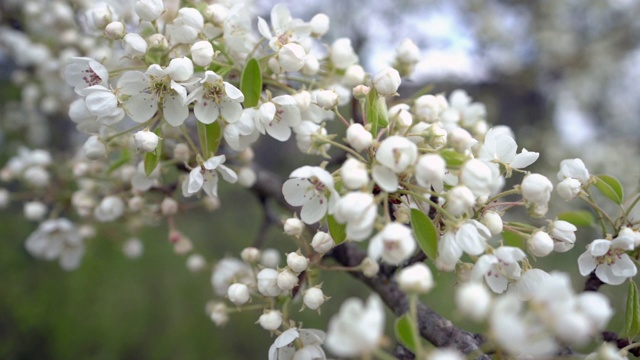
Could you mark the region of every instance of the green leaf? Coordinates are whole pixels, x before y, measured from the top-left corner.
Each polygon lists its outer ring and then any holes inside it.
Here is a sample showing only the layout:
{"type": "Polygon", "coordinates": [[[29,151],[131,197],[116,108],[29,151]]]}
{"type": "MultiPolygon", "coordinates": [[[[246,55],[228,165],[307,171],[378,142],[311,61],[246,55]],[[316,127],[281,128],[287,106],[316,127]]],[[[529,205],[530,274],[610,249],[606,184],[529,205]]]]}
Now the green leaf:
{"type": "Polygon", "coordinates": [[[505,229],[502,233],[502,235],[503,241],[505,246],[517,247],[523,249],[525,241],[524,243],[525,238],[517,233],[506,230],[505,229]]]}
{"type": "Polygon", "coordinates": [[[454,150],[442,150],[439,154],[445,161],[448,167],[456,167],[460,166],[464,163],[466,159],[465,155],[458,152],[454,150]]]}
{"type": "Polygon", "coordinates": [[[336,245],[340,244],[346,240],[346,224],[341,224],[336,221],[333,215],[328,215],[327,220],[328,218],[328,224],[329,232],[334,241],[336,245]]]}
{"type": "Polygon", "coordinates": [[[587,227],[594,223],[594,219],[592,215],[589,211],[583,210],[579,210],[577,211],[563,212],[556,217],[560,220],[566,221],[578,227],[587,227]]]}
{"type": "MultiPolygon", "coordinates": [[[[161,137],[155,150],[156,151],[146,153],[144,159],[144,167],[146,176],[149,177],[155,169],[159,163],[161,159],[162,155],[162,150],[163,140],[161,137]]],[[[155,132],[157,135],[160,131],[159,127],[155,132]]]]}
{"type": "Polygon", "coordinates": [[[205,158],[205,160],[215,155],[219,146],[222,136],[220,124],[216,121],[210,124],[204,124],[198,121],[197,122],[197,128],[200,144],[201,149],[205,158]]]}
{"type": "Polygon", "coordinates": [[[369,92],[366,99],[365,108],[367,122],[371,124],[371,132],[375,138],[376,134],[377,136],[378,127],[386,127],[389,123],[388,118],[388,114],[385,97],[380,97],[376,90],[372,87],[369,92]]]}
{"type": "Polygon", "coordinates": [[[422,250],[430,259],[435,260],[437,255],[438,243],[438,236],[437,231],[432,221],[421,211],[417,209],[411,209],[411,222],[413,230],[416,236],[417,241],[422,250]]]}
{"type": "Polygon", "coordinates": [[[396,319],[394,326],[394,330],[396,338],[406,347],[411,351],[415,352],[416,345],[414,341],[413,330],[410,318],[408,312],[402,316],[396,319]]]}
{"type": "Polygon", "coordinates": [[[600,192],[608,198],[618,204],[622,203],[624,197],[623,190],[622,186],[617,179],[613,177],[608,175],[601,174],[599,175],[593,175],[596,180],[594,185],[600,192]]]}
{"type": "Polygon", "coordinates": [[[258,105],[262,88],[262,77],[259,62],[254,58],[250,58],[247,62],[242,72],[240,84],[241,90],[244,96],[244,105],[246,109],[258,105]]]}
{"type": "Polygon", "coordinates": [[[637,335],[640,330],[640,304],[639,302],[637,285],[632,281],[630,281],[628,289],[626,308],[626,314],[625,331],[628,337],[632,339],[637,335]]]}

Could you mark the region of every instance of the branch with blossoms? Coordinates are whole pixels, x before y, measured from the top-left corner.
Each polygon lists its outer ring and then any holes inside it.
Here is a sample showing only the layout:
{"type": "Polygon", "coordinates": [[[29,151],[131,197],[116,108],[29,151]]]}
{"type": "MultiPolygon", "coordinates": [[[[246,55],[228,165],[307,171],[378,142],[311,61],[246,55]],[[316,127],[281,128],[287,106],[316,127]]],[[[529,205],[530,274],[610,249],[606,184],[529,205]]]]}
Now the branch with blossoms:
{"type": "MultiPolygon", "coordinates": [[[[55,98],[86,139],[72,159],[55,162],[49,150],[21,147],[1,170],[0,177],[10,189],[25,188],[23,192],[0,189],[0,205],[25,198],[24,217],[40,224],[24,243],[28,252],[36,258],[58,261],[63,270],[75,270],[81,265],[86,246],[101,223],[128,223],[134,237],[143,223],[166,222],[174,252],[188,255],[187,268],[202,272],[208,262],[181,231],[177,215],[220,208],[219,180],[251,189],[260,199],[266,213],[259,238],[246,244],[240,255],[217,260],[211,279],[216,298],[206,308],[214,323],[223,326],[235,310],[253,311],[259,325],[276,339],[266,352],[269,359],[327,359],[326,352],[342,358],[391,359],[390,335],[385,333],[385,303],[396,317],[394,340],[417,358],[483,358],[550,357],[599,339],[614,311],[607,297],[597,291],[600,286],[628,284],[625,335],[632,339],[640,333],[640,298],[634,281],[640,238],[639,194],[627,198],[619,181],[608,175],[591,175],[581,158],[561,161],[555,187],[547,176],[525,170],[539,159],[540,153],[520,148],[510,127],[489,125],[485,108],[459,89],[449,94],[428,94],[402,99],[397,90],[419,60],[420,51],[409,39],[399,43],[393,65],[375,74],[366,73],[348,39],[340,38],[328,44],[321,41],[331,21],[322,13],[307,21],[296,19],[282,3],[274,7],[269,20],[254,17],[249,6],[193,2],[177,9],[166,8],[161,0],[140,0],[118,9],[104,3],[89,5],[78,15],[94,47],[72,55],[56,51],[60,73],[76,96],[55,98]],[[305,311],[319,311],[328,299],[321,282],[325,270],[346,271],[373,290],[366,300],[348,298],[322,329],[306,329],[291,308],[300,300],[305,311]],[[331,160],[319,163],[315,159],[292,171],[284,183],[270,171],[255,170],[253,147],[263,135],[284,143],[294,137],[299,152],[331,160]],[[537,258],[566,253],[575,246],[577,227],[597,228],[598,236],[576,260],[580,274],[588,278],[585,292],[575,293],[568,273],[537,268],[537,258]],[[453,302],[457,311],[484,330],[477,336],[461,329],[423,303],[420,296],[443,284],[436,274],[455,271],[458,281],[453,302]],[[281,250],[263,248],[265,232],[278,221],[270,202],[275,201],[288,212],[282,228],[297,246],[281,250]],[[549,215],[552,196],[591,209],[549,215]],[[356,103],[362,122],[344,105],[356,103]],[[279,266],[284,251],[287,265],[279,266]]],[[[635,343],[617,349],[604,342],[591,356],[626,356],[635,343]]],[[[26,39],[6,34],[1,38],[13,56],[18,56],[26,39]]],[[[124,244],[129,254],[140,253],[140,244],[132,240],[124,244]]]]}

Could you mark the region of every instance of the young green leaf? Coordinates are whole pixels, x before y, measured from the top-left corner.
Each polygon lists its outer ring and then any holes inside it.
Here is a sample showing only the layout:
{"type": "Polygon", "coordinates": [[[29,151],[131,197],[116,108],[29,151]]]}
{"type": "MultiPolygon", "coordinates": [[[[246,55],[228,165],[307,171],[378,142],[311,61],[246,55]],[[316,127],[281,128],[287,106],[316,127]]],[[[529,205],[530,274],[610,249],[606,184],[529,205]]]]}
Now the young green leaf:
{"type": "Polygon", "coordinates": [[[375,89],[372,87],[369,92],[366,99],[365,108],[367,122],[371,124],[371,131],[374,137],[376,136],[379,127],[386,127],[388,124],[388,113],[385,98],[380,96],[375,89]]]}
{"type": "Polygon", "coordinates": [[[438,242],[438,235],[435,227],[432,221],[421,211],[417,209],[411,209],[411,222],[413,230],[416,236],[417,241],[422,250],[430,259],[434,260],[437,256],[438,242]]]}
{"type": "Polygon", "coordinates": [[[593,175],[596,180],[594,185],[602,194],[616,203],[621,204],[624,198],[623,190],[622,186],[619,181],[615,178],[608,175],[601,174],[599,175],[593,175]]]}
{"type": "Polygon", "coordinates": [[[411,351],[415,353],[415,345],[413,333],[413,329],[410,318],[408,312],[402,316],[396,319],[394,326],[394,330],[396,338],[406,347],[411,351]]]}
{"type": "Polygon", "coordinates": [[[525,245],[524,237],[514,232],[509,231],[505,229],[502,233],[502,235],[503,241],[505,246],[517,247],[523,249],[525,245]]]}
{"type": "Polygon", "coordinates": [[[464,162],[466,159],[465,155],[453,150],[445,150],[447,149],[440,151],[440,154],[445,161],[448,167],[454,167],[461,166],[464,162]]]}
{"type": "Polygon", "coordinates": [[[594,219],[592,215],[589,211],[581,210],[576,211],[564,212],[557,216],[558,220],[566,221],[578,227],[588,227],[594,223],[594,219]]]}
{"type": "MultiPolygon", "coordinates": [[[[161,137],[155,150],[156,151],[146,153],[144,160],[144,167],[146,175],[148,178],[155,169],[161,160],[162,152],[163,139],[161,137]]],[[[157,133],[159,132],[159,128],[156,132],[157,133]]]]}
{"type": "Polygon", "coordinates": [[[259,100],[262,89],[262,80],[260,66],[258,62],[255,58],[251,58],[246,63],[241,75],[240,88],[244,96],[244,105],[246,109],[258,105],[259,100]]]}
{"type": "Polygon", "coordinates": [[[637,335],[640,330],[640,304],[639,302],[637,285],[632,281],[630,281],[628,289],[626,308],[626,314],[625,331],[628,337],[632,339],[637,335]]]}
{"type": "Polygon", "coordinates": [[[327,216],[329,232],[334,241],[336,245],[340,244],[345,241],[346,237],[346,224],[341,224],[336,221],[333,215],[329,215],[327,216]]]}
{"type": "Polygon", "coordinates": [[[197,124],[197,128],[200,144],[201,149],[205,158],[205,160],[215,155],[219,146],[222,134],[220,125],[218,121],[214,122],[210,124],[205,124],[198,121],[197,124]]]}
{"type": "Polygon", "coordinates": [[[115,170],[119,168],[130,161],[131,157],[130,151],[126,149],[125,149],[120,152],[120,156],[115,160],[111,163],[108,169],[108,174],[110,174],[115,170]]]}

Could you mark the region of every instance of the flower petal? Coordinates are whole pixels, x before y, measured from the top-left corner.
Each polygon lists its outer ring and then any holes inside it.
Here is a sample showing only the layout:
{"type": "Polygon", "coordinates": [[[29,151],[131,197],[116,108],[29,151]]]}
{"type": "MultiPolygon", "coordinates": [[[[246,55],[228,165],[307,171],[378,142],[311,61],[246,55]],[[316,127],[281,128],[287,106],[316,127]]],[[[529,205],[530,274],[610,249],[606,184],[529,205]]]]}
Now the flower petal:
{"type": "Polygon", "coordinates": [[[395,192],[398,188],[398,180],[396,174],[390,169],[384,166],[378,165],[374,165],[373,169],[372,176],[375,181],[380,187],[382,189],[387,192],[395,192]]]}

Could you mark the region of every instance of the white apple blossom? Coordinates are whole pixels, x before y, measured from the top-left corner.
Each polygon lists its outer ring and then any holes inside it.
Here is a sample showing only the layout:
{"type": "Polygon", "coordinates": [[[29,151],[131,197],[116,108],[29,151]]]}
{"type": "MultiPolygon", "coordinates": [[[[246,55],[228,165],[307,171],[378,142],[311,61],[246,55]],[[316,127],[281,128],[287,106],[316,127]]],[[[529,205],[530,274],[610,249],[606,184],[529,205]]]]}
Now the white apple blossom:
{"type": "Polygon", "coordinates": [[[332,43],[330,50],[330,58],[331,62],[336,68],[341,69],[345,69],[354,64],[358,63],[359,59],[352,46],[350,39],[346,38],[339,38],[332,43]]]}
{"type": "Polygon", "coordinates": [[[248,288],[246,284],[240,283],[234,283],[229,286],[227,291],[227,295],[230,301],[237,305],[242,305],[249,301],[250,297],[250,293],[248,288]]]}
{"type": "Polygon", "coordinates": [[[144,251],[144,245],[140,239],[135,237],[129,239],[124,242],[122,246],[122,250],[125,256],[130,259],[136,259],[143,255],[144,251]]]}
{"type": "Polygon", "coordinates": [[[508,282],[519,278],[521,274],[521,269],[518,262],[525,258],[526,254],[519,248],[503,246],[495,250],[493,254],[486,254],[480,257],[476,263],[471,273],[471,278],[476,281],[483,277],[491,290],[497,293],[503,293],[507,288],[508,282]]]}
{"type": "Polygon", "coordinates": [[[119,197],[114,195],[110,195],[102,199],[100,203],[94,210],[94,217],[97,221],[102,222],[109,222],[114,221],[121,217],[124,213],[126,208],[123,200],[119,197]]]}
{"type": "Polygon", "coordinates": [[[326,335],[323,331],[314,329],[300,329],[293,327],[286,330],[279,335],[269,349],[268,356],[268,360],[302,360],[309,359],[326,360],[326,356],[321,346],[324,343],[326,335]],[[294,341],[298,339],[302,347],[298,349],[294,346],[294,341]]]}
{"type": "Polygon", "coordinates": [[[432,123],[440,119],[440,114],[449,107],[447,100],[443,95],[432,95],[423,95],[417,98],[414,103],[414,112],[419,120],[427,122],[432,123]]]}
{"type": "Polygon", "coordinates": [[[443,192],[443,184],[446,171],[446,163],[440,155],[436,154],[427,154],[421,156],[418,161],[415,168],[415,174],[418,184],[428,189],[433,188],[435,192],[443,192]]]}
{"type": "Polygon", "coordinates": [[[136,132],[133,136],[134,140],[137,149],[146,152],[151,152],[155,151],[158,145],[159,141],[159,137],[155,133],[146,129],[136,132]]]}
{"type": "Polygon", "coordinates": [[[561,161],[560,165],[560,169],[557,175],[558,180],[563,180],[567,178],[571,178],[579,180],[582,185],[586,184],[590,177],[589,172],[584,163],[580,158],[576,158],[574,159],[566,159],[561,161]]]}
{"type": "Polygon", "coordinates": [[[293,43],[289,43],[282,46],[278,51],[275,58],[278,62],[278,66],[282,71],[287,72],[295,72],[301,70],[305,64],[305,60],[307,55],[303,47],[297,44],[293,43]]]}
{"type": "Polygon", "coordinates": [[[297,237],[301,235],[304,230],[304,224],[300,219],[296,218],[289,218],[285,220],[284,225],[284,233],[288,235],[297,237]]]}
{"type": "Polygon", "coordinates": [[[207,67],[212,61],[214,56],[214,50],[212,45],[210,41],[204,40],[195,42],[191,47],[190,50],[193,62],[194,63],[199,66],[207,67]]]}
{"type": "Polygon", "coordinates": [[[481,221],[489,230],[492,235],[497,235],[502,233],[503,229],[503,223],[502,218],[497,212],[489,210],[484,213],[482,217],[481,221]]]}
{"type": "Polygon", "coordinates": [[[90,136],[84,144],[82,148],[83,152],[87,158],[87,159],[92,160],[97,160],[102,159],[106,157],[107,151],[106,147],[104,143],[100,141],[99,137],[94,135],[95,136],[90,136]]]}
{"type": "Polygon", "coordinates": [[[537,257],[543,257],[549,255],[554,249],[554,240],[546,232],[542,231],[536,231],[527,241],[527,248],[529,252],[533,255],[537,257]]]}
{"type": "Polygon", "coordinates": [[[567,201],[573,199],[578,196],[581,190],[582,185],[578,179],[572,178],[566,178],[559,182],[556,188],[556,190],[560,196],[567,201]]]}
{"type": "Polygon", "coordinates": [[[410,228],[402,224],[394,222],[386,225],[382,231],[381,231],[370,240],[368,250],[368,256],[375,260],[381,259],[390,264],[397,265],[408,259],[412,255],[416,248],[416,243],[410,228]]]}
{"type": "Polygon", "coordinates": [[[269,40],[269,45],[273,51],[277,51],[285,45],[293,43],[301,43],[311,34],[311,26],[300,19],[293,19],[289,10],[283,3],[278,3],[272,9],[270,15],[271,25],[275,33],[272,34],[267,23],[263,18],[258,17],[258,29],[260,33],[265,39],[269,40]]]}
{"type": "Polygon", "coordinates": [[[346,234],[348,240],[361,241],[366,239],[371,235],[377,214],[377,206],[374,201],[374,197],[371,193],[359,192],[350,192],[341,198],[337,203],[334,216],[337,222],[342,223],[346,223],[346,234]]]}
{"type": "Polygon", "coordinates": [[[483,146],[479,149],[480,159],[496,162],[504,165],[507,169],[507,174],[509,174],[511,168],[516,169],[520,169],[525,168],[535,162],[539,158],[539,153],[535,152],[530,152],[523,148],[521,153],[517,154],[517,145],[515,139],[496,128],[492,128],[486,133],[483,146]]]}
{"type": "Polygon", "coordinates": [[[109,80],[109,76],[107,68],[99,62],[89,57],[73,57],[69,59],[69,63],[63,68],[63,75],[67,83],[73,86],[76,93],[80,95],[85,95],[84,90],[90,86],[99,85],[107,85],[109,80]]]}
{"type": "Polygon", "coordinates": [[[296,127],[292,128],[296,135],[296,144],[299,150],[303,153],[315,155],[322,155],[327,153],[331,146],[329,143],[324,143],[321,141],[316,141],[314,137],[327,138],[327,132],[326,128],[311,121],[304,120],[296,127]]]}
{"type": "Polygon", "coordinates": [[[303,302],[306,307],[312,310],[316,310],[325,302],[326,298],[322,290],[318,286],[307,289],[304,293],[303,298],[303,302]]]}
{"type": "Polygon", "coordinates": [[[188,105],[186,104],[187,94],[185,87],[179,84],[170,78],[166,70],[156,64],[152,64],[145,73],[138,71],[127,71],[119,78],[117,84],[119,91],[123,96],[121,96],[124,108],[129,116],[135,121],[141,123],[150,119],[154,116],[158,109],[158,104],[162,102],[162,113],[166,122],[173,126],[179,126],[183,124],[189,113],[188,105]]]}
{"type": "Polygon", "coordinates": [[[462,314],[470,317],[475,321],[480,321],[485,319],[491,308],[492,297],[490,293],[482,283],[476,282],[468,282],[460,285],[456,291],[455,300],[457,308],[462,314]]]}
{"type": "Polygon", "coordinates": [[[260,114],[260,120],[256,122],[256,127],[263,135],[265,132],[278,141],[284,141],[288,140],[292,132],[291,128],[298,126],[301,122],[301,118],[300,111],[294,98],[289,95],[282,95],[273,98],[271,101],[263,103],[259,108],[260,114]]]}
{"type": "Polygon", "coordinates": [[[125,116],[125,112],[120,103],[116,95],[109,89],[101,85],[95,85],[84,89],[85,99],[83,108],[80,103],[76,103],[75,108],[69,110],[71,115],[85,117],[84,119],[77,119],[79,122],[78,126],[79,130],[86,132],[97,132],[96,123],[104,125],[112,125],[121,121],[125,116]]]}
{"type": "Polygon", "coordinates": [[[326,14],[322,13],[318,13],[312,17],[312,18],[309,22],[311,29],[311,34],[316,37],[320,37],[324,35],[329,29],[330,23],[330,18],[326,14]]]}
{"type": "Polygon", "coordinates": [[[366,73],[362,66],[358,64],[353,64],[348,67],[345,71],[344,77],[341,80],[344,85],[351,88],[364,83],[366,75],[366,73]]]}
{"type": "Polygon", "coordinates": [[[243,261],[250,264],[256,263],[260,260],[260,256],[261,254],[260,250],[254,247],[245,247],[241,252],[240,256],[243,261]]]}
{"type": "Polygon", "coordinates": [[[29,201],[24,204],[23,211],[25,218],[32,221],[39,221],[43,219],[47,212],[47,208],[45,204],[39,201],[29,201]]]}
{"type": "Polygon", "coordinates": [[[465,153],[473,146],[478,142],[468,131],[463,128],[458,127],[448,132],[448,137],[447,139],[450,145],[457,151],[461,153],[465,153]]]}
{"type": "Polygon", "coordinates": [[[205,259],[202,255],[198,254],[191,254],[187,259],[186,266],[189,271],[193,273],[201,272],[202,271],[206,268],[207,264],[207,263],[205,259]]]}
{"type": "Polygon", "coordinates": [[[269,310],[262,314],[259,318],[258,322],[262,328],[269,331],[273,331],[277,329],[281,326],[283,320],[281,311],[275,310],[269,310]]]}
{"type": "Polygon", "coordinates": [[[309,259],[297,252],[292,252],[287,255],[287,265],[289,269],[296,273],[301,273],[307,269],[309,263],[309,259]]]}
{"type": "Polygon", "coordinates": [[[123,36],[123,46],[126,54],[130,57],[138,57],[145,54],[148,48],[148,44],[146,40],[136,33],[129,33],[123,36]]]}
{"type": "Polygon", "coordinates": [[[224,180],[231,183],[235,183],[238,179],[235,172],[223,164],[226,159],[225,155],[218,155],[210,158],[201,165],[194,168],[191,171],[188,178],[182,183],[182,192],[185,197],[189,197],[203,189],[208,196],[217,197],[218,173],[222,176],[224,180]]]}
{"type": "Polygon", "coordinates": [[[549,231],[554,242],[554,251],[562,253],[568,251],[573,248],[576,240],[575,232],[577,231],[577,227],[569,222],[561,220],[557,220],[552,223],[549,231]]]}
{"type": "Polygon", "coordinates": [[[315,94],[316,104],[320,107],[326,110],[330,110],[337,106],[338,102],[339,96],[336,91],[332,90],[318,90],[315,94]]]}
{"type": "Polygon", "coordinates": [[[376,159],[378,163],[373,166],[372,177],[381,188],[388,192],[395,192],[398,188],[399,184],[398,175],[406,171],[416,163],[418,155],[417,147],[414,143],[403,137],[399,136],[391,136],[382,141],[376,153],[376,159]]]}
{"type": "Polygon", "coordinates": [[[405,73],[407,76],[412,72],[413,66],[420,61],[420,50],[414,42],[408,38],[404,38],[395,49],[396,53],[395,57],[396,61],[399,65],[409,67],[405,73]]]}
{"type": "Polygon", "coordinates": [[[634,249],[634,242],[632,238],[627,236],[620,236],[612,240],[596,239],[589,244],[586,251],[578,257],[578,264],[581,275],[586,276],[595,270],[596,276],[605,283],[613,285],[618,285],[623,283],[628,278],[637,275],[637,269],[635,264],[625,252],[634,249]]]}
{"type": "Polygon", "coordinates": [[[256,129],[257,119],[260,115],[258,110],[251,108],[243,109],[239,118],[235,121],[231,121],[227,119],[228,124],[224,128],[224,138],[229,147],[236,151],[243,151],[249,148],[249,146],[257,140],[260,134],[258,130],[256,129]]]}
{"type": "Polygon", "coordinates": [[[211,278],[211,281],[215,294],[219,296],[223,296],[227,295],[229,286],[234,283],[241,283],[253,287],[255,286],[255,276],[250,266],[236,258],[224,258],[215,265],[211,278]]]}
{"type": "Polygon", "coordinates": [[[193,63],[191,59],[187,57],[178,57],[172,59],[166,69],[167,73],[172,80],[179,82],[184,82],[188,80],[193,76],[194,70],[193,63]]]}
{"type": "Polygon", "coordinates": [[[199,81],[200,85],[190,93],[186,100],[187,104],[195,102],[194,109],[194,114],[199,121],[205,124],[210,124],[216,121],[220,115],[227,121],[233,123],[240,119],[242,112],[242,106],[241,104],[244,100],[244,96],[240,90],[231,84],[223,80],[221,76],[209,70],[204,73],[204,77],[199,81]]]}
{"type": "Polygon", "coordinates": [[[84,242],[75,225],[67,219],[63,218],[45,220],[40,224],[38,228],[28,237],[25,243],[26,250],[34,257],[49,260],[58,259],[60,266],[65,270],[74,270],[78,268],[85,251],[84,242]]]}
{"type": "Polygon", "coordinates": [[[290,270],[285,268],[286,269],[278,273],[277,280],[277,285],[279,289],[286,292],[290,291],[297,285],[299,280],[298,275],[290,270]]]}
{"type": "Polygon", "coordinates": [[[276,249],[271,248],[267,248],[262,251],[260,259],[260,265],[264,267],[275,269],[278,268],[281,258],[280,252],[276,249]]]}
{"type": "Polygon", "coordinates": [[[266,268],[261,270],[257,275],[257,281],[258,291],[263,295],[272,297],[280,295],[282,291],[277,284],[278,275],[278,271],[274,269],[270,268],[266,268]]]}
{"type": "Polygon", "coordinates": [[[460,186],[456,186],[450,189],[446,196],[447,200],[445,207],[448,212],[453,216],[459,216],[465,213],[470,210],[475,204],[475,197],[472,191],[467,187],[462,185],[460,186]]]}
{"type": "Polygon", "coordinates": [[[343,357],[353,357],[371,352],[376,349],[383,334],[384,326],[384,310],[382,300],[376,295],[371,295],[367,301],[366,306],[360,299],[354,298],[347,299],[342,305],[339,313],[332,318],[329,323],[326,341],[327,346],[335,355],[343,357]]]}
{"type": "Polygon", "coordinates": [[[476,197],[485,196],[489,195],[498,176],[497,172],[490,164],[478,159],[472,159],[465,162],[460,173],[460,182],[471,190],[476,197]]]}
{"type": "Polygon", "coordinates": [[[284,183],[282,191],[286,201],[293,206],[303,206],[300,214],[301,220],[308,224],[312,224],[318,222],[324,217],[326,213],[332,214],[339,199],[339,195],[334,186],[333,178],[330,173],[319,167],[304,166],[293,171],[290,175],[290,179],[284,183]]]}
{"type": "Polygon", "coordinates": [[[162,0],[138,0],[135,4],[135,13],[139,16],[141,20],[148,21],[153,21],[159,18],[164,11],[164,5],[162,0]]]}
{"type": "Polygon", "coordinates": [[[204,25],[204,19],[201,13],[197,9],[184,7],[178,10],[178,15],[171,24],[166,25],[166,32],[173,43],[182,44],[192,44],[197,39],[198,35],[202,30],[204,25]]]}

